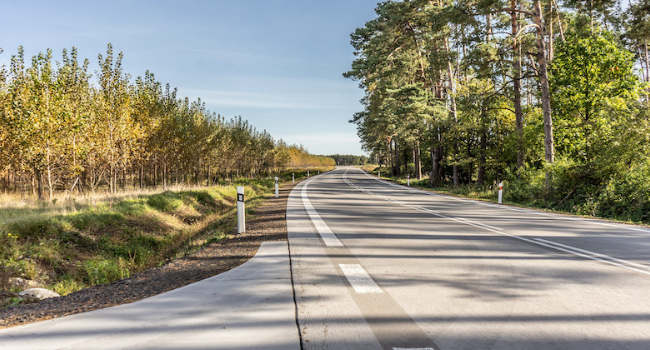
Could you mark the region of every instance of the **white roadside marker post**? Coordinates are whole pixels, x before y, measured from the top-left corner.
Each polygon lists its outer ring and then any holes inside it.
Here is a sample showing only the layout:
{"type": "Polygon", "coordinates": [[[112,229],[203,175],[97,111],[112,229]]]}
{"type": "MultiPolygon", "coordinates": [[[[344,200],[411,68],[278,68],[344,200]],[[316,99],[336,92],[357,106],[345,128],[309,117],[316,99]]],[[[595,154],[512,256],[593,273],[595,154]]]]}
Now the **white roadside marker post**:
{"type": "Polygon", "coordinates": [[[320,175],[320,171],[318,169],[318,175],[320,175]]]}
{"type": "Polygon", "coordinates": [[[381,171],[378,171],[378,178],[381,178],[381,171]]]}
{"type": "Polygon", "coordinates": [[[310,176],[309,169],[307,172],[307,176],[309,179],[310,176]]]}
{"type": "Polygon", "coordinates": [[[237,232],[240,233],[244,233],[245,231],[245,217],[244,194],[244,187],[242,186],[237,186],[237,218],[238,228],[237,232]]]}
{"type": "Polygon", "coordinates": [[[407,175],[407,186],[410,187],[410,175],[407,175]]]}
{"type": "Polygon", "coordinates": [[[275,197],[278,198],[279,196],[278,179],[278,177],[275,177],[275,197]]]}
{"type": "Polygon", "coordinates": [[[502,181],[500,184],[499,182],[498,199],[498,204],[502,204],[503,185],[502,181]]]}
{"type": "Polygon", "coordinates": [[[292,173],[292,183],[295,183],[295,180],[294,173],[292,173]]]}

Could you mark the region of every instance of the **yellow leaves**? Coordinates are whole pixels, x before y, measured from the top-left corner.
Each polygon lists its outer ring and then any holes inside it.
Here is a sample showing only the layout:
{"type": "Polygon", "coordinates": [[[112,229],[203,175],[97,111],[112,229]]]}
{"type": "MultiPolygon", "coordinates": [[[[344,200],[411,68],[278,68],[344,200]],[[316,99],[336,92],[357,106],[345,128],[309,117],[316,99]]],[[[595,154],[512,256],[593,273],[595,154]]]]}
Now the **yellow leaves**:
{"type": "Polygon", "coordinates": [[[242,118],[228,122],[207,110],[202,102],[178,98],[175,90],[163,89],[150,73],[132,84],[128,75],[123,73],[121,64],[122,54],[114,56],[109,45],[107,55],[101,58],[97,84],[91,83],[87,64],[80,66],[75,53],[71,58],[64,53],[63,64],[52,67],[50,53],[35,57],[30,67],[26,67],[18,60],[12,67],[11,79],[0,82],[0,130],[0,169],[11,169],[25,171],[36,178],[40,169],[47,169],[50,190],[66,188],[65,179],[88,176],[89,186],[94,189],[99,183],[113,181],[110,185],[114,189],[116,174],[150,170],[156,172],[163,168],[167,174],[197,174],[203,166],[217,166],[222,173],[237,170],[245,175],[285,166],[294,157],[299,164],[319,165],[326,161],[310,155],[304,149],[280,147],[267,132],[259,132],[242,118]]]}

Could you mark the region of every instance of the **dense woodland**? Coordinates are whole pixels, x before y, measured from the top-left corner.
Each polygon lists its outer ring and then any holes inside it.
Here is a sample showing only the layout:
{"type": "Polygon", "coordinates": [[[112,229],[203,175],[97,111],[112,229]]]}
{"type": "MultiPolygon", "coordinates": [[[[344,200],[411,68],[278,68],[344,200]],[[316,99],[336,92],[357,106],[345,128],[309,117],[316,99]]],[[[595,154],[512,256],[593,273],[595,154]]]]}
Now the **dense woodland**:
{"type": "Polygon", "coordinates": [[[358,81],[365,94],[362,110],[350,121],[356,123],[364,148],[391,169],[395,176],[408,174],[419,179],[428,175],[430,186],[490,186],[506,180],[506,199],[592,215],[599,215],[650,222],[650,129],[648,87],[650,72],[648,45],[650,38],[650,1],[642,0],[620,3],[610,0],[532,0],[406,0],[380,2],[376,8],[377,16],[350,35],[356,58],[344,76],[358,81]]]}
{"type": "Polygon", "coordinates": [[[347,155],[335,154],[333,155],[329,155],[326,157],[334,159],[337,165],[342,166],[365,165],[369,163],[368,157],[363,155],[357,156],[359,155],[347,155]]]}
{"type": "Polygon", "coordinates": [[[287,166],[295,167],[333,165],[333,159],[311,155],[301,146],[288,145],[281,141],[276,141],[265,131],[260,132],[240,117],[228,120],[207,110],[203,102],[177,96],[177,91],[157,81],[152,73],[147,72],[133,81],[122,69],[122,53],[115,55],[109,43],[106,53],[98,55],[99,69],[93,77],[89,71],[89,60],[80,61],[76,49],[64,50],[61,61],[55,61],[50,50],[39,54],[26,64],[22,47],[11,58],[10,67],[0,67],[0,190],[51,199],[56,191],[87,193],[101,189],[114,193],[122,189],[158,186],[165,188],[171,184],[211,184],[226,178],[264,175],[287,166]]]}

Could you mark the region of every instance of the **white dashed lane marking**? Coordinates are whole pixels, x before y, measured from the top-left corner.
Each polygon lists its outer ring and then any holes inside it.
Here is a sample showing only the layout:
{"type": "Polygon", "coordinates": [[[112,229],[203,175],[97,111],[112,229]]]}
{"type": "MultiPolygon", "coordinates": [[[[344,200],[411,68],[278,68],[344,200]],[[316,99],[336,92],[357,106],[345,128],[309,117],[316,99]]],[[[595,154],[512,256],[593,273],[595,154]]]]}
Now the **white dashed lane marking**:
{"type": "Polygon", "coordinates": [[[342,271],[355,291],[360,294],[371,294],[382,293],[382,290],[362,267],[358,264],[339,264],[342,271]]]}

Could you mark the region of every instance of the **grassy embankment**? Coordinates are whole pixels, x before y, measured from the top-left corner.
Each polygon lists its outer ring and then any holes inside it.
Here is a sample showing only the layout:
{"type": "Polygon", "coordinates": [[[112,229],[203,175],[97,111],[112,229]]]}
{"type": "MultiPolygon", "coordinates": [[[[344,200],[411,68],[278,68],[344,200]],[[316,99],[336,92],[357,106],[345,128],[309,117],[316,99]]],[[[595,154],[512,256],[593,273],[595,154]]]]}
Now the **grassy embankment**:
{"type": "MultiPolygon", "coordinates": [[[[575,200],[550,200],[543,198],[543,193],[533,197],[528,193],[522,196],[522,192],[529,192],[531,185],[504,181],[503,204],[546,211],[576,215],[587,217],[595,217],[623,223],[649,225],[650,217],[635,215],[634,210],[620,210],[625,204],[618,204],[614,210],[607,210],[605,201],[595,204],[600,204],[600,211],[586,210],[587,204],[594,204],[575,200]]],[[[498,184],[491,184],[480,186],[470,185],[430,187],[427,177],[420,180],[410,179],[410,185],[421,189],[455,196],[496,203],[498,198],[498,184]]],[[[380,170],[382,178],[399,184],[406,185],[408,180],[404,177],[395,177],[389,176],[389,168],[364,167],[364,170],[377,176],[380,170]]],[[[636,210],[637,205],[633,208],[636,210]]]]}
{"type": "MultiPolygon", "coordinates": [[[[109,283],[185,255],[209,243],[227,239],[236,229],[236,185],[245,185],[246,207],[248,216],[274,191],[274,182],[272,178],[258,180],[242,179],[212,187],[198,187],[165,191],[124,193],[113,196],[106,195],[48,202],[25,203],[5,195],[0,202],[0,292],[4,292],[1,306],[15,305],[26,301],[11,294],[20,291],[20,280],[32,286],[45,287],[63,295],[94,285],[109,283]]],[[[306,170],[288,170],[279,175],[283,181],[291,181],[291,172],[295,173],[296,180],[306,177],[306,170]]],[[[325,169],[310,169],[314,174],[325,169]]]]}

